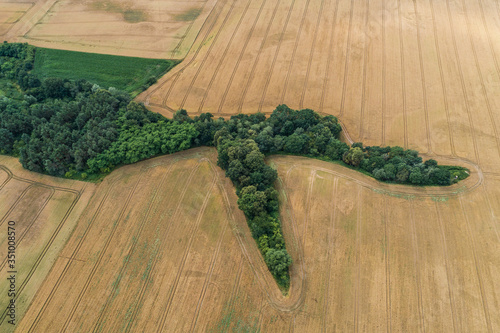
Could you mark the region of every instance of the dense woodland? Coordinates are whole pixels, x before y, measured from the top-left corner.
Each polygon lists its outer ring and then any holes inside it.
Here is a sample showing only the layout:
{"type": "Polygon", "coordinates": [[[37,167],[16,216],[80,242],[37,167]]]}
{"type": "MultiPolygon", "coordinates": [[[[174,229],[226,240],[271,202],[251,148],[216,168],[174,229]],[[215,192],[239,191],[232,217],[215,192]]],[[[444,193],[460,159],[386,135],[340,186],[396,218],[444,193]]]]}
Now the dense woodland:
{"type": "Polygon", "coordinates": [[[311,109],[293,110],[284,105],[279,105],[267,119],[264,114],[236,115],[227,120],[206,113],[191,119],[185,110],[179,110],[171,120],[148,110],[141,104],[133,102],[129,95],[113,88],[105,89],[84,80],[74,81],[57,78],[39,79],[32,73],[36,48],[25,44],[5,44],[0,44],[0,80],[17,93],[0,95],[0,153],[19,156],[22,165],[27,169],[52,175],[85,179],[89,176],[106,174],[117,166],[133,163],[162,154],[168,154],[198,146],[216,146],[218,153],[218,163],[236,187],[239,208],[244,212],[250,229],[269,268],[280,286],[286,289],[289,285],[288,269],[292,261],[286,249],[280,225],[278,193],[274,187],[278,172],[265,163],[265,155],[281,153],[307,156],[340,163],[359,170],[381,181],[417,185],[449,185],[468,176],[466,168],[439,165],[432,159],[424,162],[417,151],[394,147],[364,147],[361,142],[350,146],[338,139],[342,128],[334,116],[321,116],[311,109]]]}

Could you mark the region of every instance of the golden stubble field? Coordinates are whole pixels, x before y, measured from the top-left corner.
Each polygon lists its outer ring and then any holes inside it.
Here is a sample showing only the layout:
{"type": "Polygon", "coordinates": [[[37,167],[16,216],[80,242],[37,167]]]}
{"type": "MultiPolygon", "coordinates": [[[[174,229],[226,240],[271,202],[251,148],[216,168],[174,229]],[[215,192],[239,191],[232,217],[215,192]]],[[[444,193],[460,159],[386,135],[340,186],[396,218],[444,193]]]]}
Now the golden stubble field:
{"type": "Polygon", "coordinates": [[[8,332],[17,327],[7,323],[11,318],[6,316],[6,309],[10,299],[8,295],[11,283],[6,279],[12,275],[11,271],[15,272],[15,289],[16,321],[17,325],[29,306],[39,288],[52,267],[70,236],[95,189],[95,185],[81,182],[60,179],[36,174],[23,169],[15,158],[0,156],[0,268],[0,331],[8,332]],[[9,247],[8,234],[8,226],[14,229],[16,246],[14,267],[10,267],[7,257],[9,247]]]}
{"type": "Polygon", "coordinates": [[[0,39],[12,42],[27,42],[36,46],[68,50],[150,58],[181,59],[185,57],[205,20],[214,7],[216,0],[157,0],[153,1],[147,0],[134,1],[122,0],[88,0],[84,1],[66,0],[34,0],[30,2],[21,2],[6,0],[0,0],[0,39]]]}
{"type": "Polygon", "coordinates": [[[497,217],[500,213],[500,177],[486,177],[473,164],[459,163],[472,169],[471,177],[462,183],[445,188],[419,188],[382,184],[368,177],[335,164],[298,157],[280,156],[270,157],[268,162],[278,169],[284,233],[288,248],[294,260],[290,293],[285,297],[281,294],[268,271],[246,225],[246,221],[236,205],[236,197],[231,183],[215,165],[217,152],[212,148],[199,148],[172,155],[157,158],[117,169],[99,185],[65,247],[53,257],[55,262],[17,328],[17,332],[218,332],[226,331],[271,332],[393,331],[398,332],[433,331],[499,331],[500,325],[498,316],[500,291],[500,254],[497,217]]]}

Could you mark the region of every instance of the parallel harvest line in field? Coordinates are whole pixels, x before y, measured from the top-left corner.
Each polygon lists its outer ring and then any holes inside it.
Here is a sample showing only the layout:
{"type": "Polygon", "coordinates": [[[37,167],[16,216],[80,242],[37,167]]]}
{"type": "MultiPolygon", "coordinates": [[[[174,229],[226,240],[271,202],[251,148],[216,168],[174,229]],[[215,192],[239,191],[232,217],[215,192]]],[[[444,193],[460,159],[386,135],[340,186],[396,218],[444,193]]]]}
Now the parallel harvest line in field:
{"type": "MultiPolygon", "coordinates": [[[[144,282],[139,293],[138,301],[134,307],[131,318],[128,325],[125,330],[125,332],[129,332],[133,326],[131,324],[134,322],[139,310],[140,306],[143,302],[147,287],[152,281],[150,277],[152,273],[155,269],[158,261],[158,255],[159,251],[157,251],[154,256],[152,265],[144,279],[144,282]]],[[[188,188],[196,172],[199,169],[200,163],[199,161],[191,171],[186,181],[186,183],[178,199],[178,203],[172,215],[172,220],[175,220],[179,213],[181,206],[181,204],[184,198],[188,188]]],[[[169,223],[165,229],[160,239],[164,240],[168,234],[170,230],[171,223],[169,223]]],[[[159,248],[162,244],[162,241],[160,241],[159,248]]]]}
{"type": "Polygon", "coordinates": [[[22,199],[23,199],[27,192],[33,188],[38,187],[34,184],[31,184],[24,189],[14,202],[9,209],[0,220],[0,226],[3,225],[3,224],[7,218],[17,206],[22,199]]]}
{"type": "Polygon", "coordinates": [[[358,185],[357,187],[358,191],[357,196],[356,207],[357,211],[356,216],[356,226],[355,257],[355,261],[356,271],[355,275],[354,306],[354,322],[354,332],[358,333],[359,329],[359,305],[360,291],[361,269],[361,257],[360,253],[361,249],[361,234],[362,230],[361,225],[361,193],[362,187],[358,185]]]}
{"type": "Polygon", "coordinates": [[[401,9],[401,5],[398,1],[397,8],[398,8],[399,32],[400,52],[401,60],[401,66],[402,100],[403,121],[404,123],[404,148],[408,150],[408,134],[407,117],[406,94],[406,81],[404,53],[403,33],[402,26],[401,9]]]}
{"type": "Polygon", "coordinates": [[[435,204],[435,208],[437,215],[438,220],[441,233],[441,239],[443,250],[445,261],[445,265],[447,278],[448,290],[450,305],[451,312],[452,314],[453,330],[457,332],[457,325],[455,304],[453,291],[450,270],[449,265],[450,267],[447,250],[446,239],[443,226],[442,218],[436,202],[435,204]]]}
{"type": "Polygon", "coordinates": [[[114,235],[119,223],[122,219],[137,188],[144,174],[142,172],[137,181],[132,189],[128,195],[117,219],[116,223],[114,223],[110,233],[107,238],[103,248],[102,249],[99,254],[99,256],[93,266],[89,276],[87,278],[83,288],[80,292],[75,303],[72,308],[69,315],[66,319],[63,326],[62,331],[66,331],[68,326],[76,311],[93,278],[102,259],[114,235]]]}
{"type": "MultiPolygon", "coordinates": [[[[471,36],[470,30],[470,26],[469,17],[467,13],[467,8],[466,8],[464,0],[462,0],[462,7],[465,18],[466,19],[467,33],[470,45],[473,52],[476,68],[480,81],[483,95],[485,99],[489,117],[491,122],[497,146],[497,151],[500,155],[500,138],[495,121],[492,110],[491,105],[485,86],[481,69],[479,65],[476,48],[471,36]]],[[[496,59],[494,53],[491,55],[496,59]]]]}
{"type": "Polygon", "coordinates": [[[179,281],[189,254],[195,235],[198,230],[206,208],[212,193],[216,180],[213,176],[212,183],[209,188],[198,213],[198,215],[190,231],[190,236],[179,265],[173,284],[170,288],[169,296],[166,304],[166,308],[162,315],[158,331],[162,331],[166,319],[169,313],[175,293],[176,293],[179,281]]]}
{"type": "Polygon", "coordinates": [[[341,101],[339,116],[339,117],[343,117],[344,109],[347,85],[349,66],[349,61],[351,45],[350,44],[352,26],[354,7],[354,0],[351,0],[350,12],[350,16],[348,28],[347,41],[347,47],[344,68],[344,74],[342,90],[341,101]]]}
{"type": "Polygon", "coordinates": [[[274,55],[272,63],[269,71],[269,75],[267,75],[266,83],[264,85],[260,102],[258,109],[258,113],[262,111],[263,104],[265,100],[267,93],[268,87],[271,80],[272,73],[274,72],[274,68],[280,51],[284,35],[288,26],[289,21],[296,2],[296,0],[292,0],[292,2],[288,12],[287,15],[283,28],[280,34],[280,37],[275,54],[274,55]]]}
{"type": "Polygon", "coordinates": [[[362,81],[361,104],[359,124],[359,141],[363,141],[363,126],[364,114],[366,103],[366,87],[367,65],[367,56],[369,47],[367,46],[368,32],[369,10],[370,10],[369,1],[367,1],[366,4],[365,20],[364,25],[364,37],[363,58],[362,81]]]}
{"type": "Polygon", "coordinates": [[[477,163],[481,165],[477,146],[477,141],[475,132],[475,128],[473,124],[470,108],[468,96],[465,85],[464,81],[464,77],[456,40],[454,32],[455,28],[453,22],[452,16],[448,0],[446,0],[447,11],[450,30],[452,37],[455,55],[457,61],[457,65],[459,73],[460,81],[462,88],[462,92],[464,96],[464,103],[468,116],[468,120],[473,141],[474,151],[477,163]]]}
{"type": "Polygon", "coordinates": [[[203,38],[203,40],[199,47],[196,50],[193,56],[175,75],[172,80],[172,76],[160,84],[149,93],[145,98],[147,105],[151,97],[151,96],[161,89],[164,85],[171,81],[173,81],[170,86],[167,92],[164,96],[162,100],[162,104],[157,105],[163,107],[168,108],[166,104],[172,90],[176,83],[178,79],[183,73],[183,69],[190,65],[197,56],[200,51],[202,47],[201,46],[205,44],[206,40],[215,24],[219,15],[224,7],[224,3],[222,1],[218,1],[214,6],[211,11],[200,30],[201,31],[205,25],[213,15],[213,19],[203,38]],[[215,12],[216,7],[218,10],[220,6],[219,12],[215,12]],[[220,2],[222,5],[218,6],[220,2]]]}
{"type": "MultiPolygon", "coordinates": [[[[189,85],[180,104],[180,109],[182,109],[199,74],[200,74],[202,67],[203,69],[206,61],[207,61],[208,57],[217,41],[220,34],[227,22],[230,17],[232,12],[235,7],[236,1],[234,1],[224,19],[220,28],[216,33],[214,38],[205,54],[205,55],[195,74],[193,76],[189,85]]],[[[199,49],[201,49],[201,45],[200,47],[199,49]]]]}
{"type": "Polygon", "coordinates": [[[227,95],[240,64],[241,61],[246,51],[246,49],[253,33],[257,23],[259,19],[265,4],[265,1],[263,1],[256,16],[253,24],[247,36],[242,50],[239,54],[236,64],[229,79],[217,109],[217,113],[220,113],[225,102],[227,95]]]}
{"type": "MultiPolygon", "coordinates": [[[[158,184],[154,191],[153,197],[149,201],[149,203],[144,215],[143,219],[141,220],[139,228],[134,237],[132,237],[132,244],[126,256],[124,257],[129,258],[134,253],[138,240],[143,230],[146,223],[150,216],[151,209],[158,196],[159,191],[162,187],[171,170],[174,163],[170,163],[169,167],[165,172],[158,184]]],[[[118,283],[112,285],[112,289],[107,298],[103,306],[95,323],[94,327],[92,331],[95,332],[102,329],[102,324],[101,320],[106,312],[107,312],[110,301],[113,296],[118,288],[118,283]]],[[[122,266],[117,276],[121,276],[128,266],[130,260],[127,260],[122,266]]]]}
{"type": "Polygon", "coordinates": [[[385,17],[386,13],[386,9],[385,0],[382,3],[382,22],[381,26],[382,42],[382,100],[381,115],[382,139],[381,146],[386,146],[385,141],[385,134],[386,128],[385,123],[386,103],[387,105],[386,96],[386,65],[387,61],[386,48],[385,25],[386,19],[385,17]]]}
{"type": "Polygon", "coordinates": [[[417,36],[418,52],[421,77],[422,91],[422,95],[424,106],[424,112],[425,118],[426,130],[428,145],[428,149],[427,154],[432,154],[432,144],[430,128],[429,119],[429,114],[427,97],[426,88],[426,82],[423,62],[423,58],[421,42],[420,26],[419,21],[419,16],[417,6],[417,2],[414,0],[413,4],[415,15],[417,36]]]}
{"type": "MultiPolygon", "coordinates": [[[[55,192],[56,191],[52,188],[50,194],[48,197],[44,202],[35,215],[28,224],[28,225],[22,232],[20,236],[16,240],[16,247],[18,247],[20,243],[21,243],[25,236],[31,228],[32,226],[38,218],[43,210],[44,210],[46,206],[53,196],[55,192]]],[[[5,257],[3,261],[0,264],[0,268],[4,266],[8,259],[8,257],[5,257]]]]}
{"type": "Polygon", "coordinates": [[[332,247],[336,245],[332,243],[334,237],[335,221],[338,211],[335,207],[336,197],[338,185],[338,177],[334,177],[334,183],[332,189],[332,199],[330,205],[330,225],[328,231],[328,245],[329,243],[327,254],[327,262],[326,266],[327,272],[326,276],[327,276],[325,292],[325,298],[323,314],[322,322],[323,332],[327,332],[327,320],[328,313],[330,285],[331,267],[332,247]]]}
{"type": "Polygon", "coordinates": [[[325,72],[326,70],[325,76],[322,87],[322,91],[320,104],[319,111],[323,112],[324,103],[325,95],[327,89],[329,85],[330,65],[331,61],[334,42],[334,36],[337,25],[337,20],[338,6],[340,0],[336,0],[335,8],[331,28],[331,35],[328,48],[328,54],[326,66],[325,72]]]}
{"type": "Polygon", "coordinates": [[[292,51],[292,55],[289,67],[285,78],[283,90],[279,105],[284,103],[284,99],[288,85],[290,75],[292,71],[294,61],[296,52],[299,42],[303,27],[308,10],[310,2],[310,0],[307,0],[299,28],[296,37],[294,47],[292,51]]]}
{"type": "Polygon", "coordinates": [[[487,301],[485,294],[483,280],[480,273],[476,251],[476,243],[471,231],[471,228],[469,218],[465,210],[463,203],[462,196],[459,196],[458,200],[460,204],[462,214],[463,214],[466,224],[466,228],[469,239],[474,260],[474,265],[478,280],[480,289],[481,297],[481,302],[483,306],[483,309],[486,321],[488,332],[493,332],[490,317],[487,301]]]}
{"type": "MultiPolygon", "coordinates": [[[[189,25],[185,32],[182,36],[180,40],[175,47],[171,52],[171,57],[173,58],[175,57],[175,53],[177,52],[184,41],[186,37],[189,33],[192,27],[196,21],[196,19],[193,19],[189,25]]],[[[205,7],[208,1],[203,1],[202,0],[203,4],[200,10],[200,15],[202,14],[205,7]]],[[[164,21],[166,22],[162,22],[162,23],[166,23],[169,21],[164,21]]],[[[171,12],[170,9],[169,12],[171,12]]]]}
{"type": "MultiPolygon", "coordinates": [[[[218,61],[219,61],[209,83],[206,88],[204,95],[198,109],[198,112],[203,112],[203,107],[210,90],[211,90],[215,78],[219,72],[221,66],[223,62],[227,55],[229,49],[232,44],[234,37],[238,31],[241,24],[245,16],[252,1],[248,0],[247,4],[236,26],[233,30],[233,32],[227,44],[223,54],[218,61]]],[[[201,65],[200,68],[201,70],[201,65]]]]}
{"type": "Polygon", "coordinates": [[[270,29],[274,21],[277,10],[282,0],[278,0],[273,11],[272,16],[268,23],[266,31],[261,43],[253,64],[249,77],[237,108],[239,114],[242,112],[243,104],[249,88],[255,76],[255,71],[261,55],[263,49],[268,37],[270,29]]]}
{"type": "MultiPolygon", "coordinates": [[[[198,300],[198,303],[195,312],[194,318],[191,325],[190,332],[194,332],[196,326],[198,321],[199,313],[203,304],[204,299],[213,273],[216,261],[219,255],[222,242],[228,226],[229,224],[227,220],[224,224],[223,229],[219,237],[217,245],[212,257],[211,263],[203,285],[201,294],[198,300]]],[[[217,172],[214,168],[210,162],[210,164],[214,173],[214,183],[212,186],[217,182],[217,172]]],[[[164,318],[166,319],[166,314],[164,318]]],[[[164,324],[161,326],[163,328],[164,324]]]]}
{"type": "Polygon", "coordinates": [[[305,79],[303,87],[299,104],[299,108],[302,109],[303,107],[303,103],[305,95],[307,89],[307,85],[309,78],[310,71],[312,62],[314,58],[315,47],[316,45],[318,32],[321,21],[324,4],[324,0],[321,0],[319,11],[319,16],[316,23],[314,35],[310,53],[309,55],[309,59],[307,67],[305,79]]]}
{"type": "Polygon", "coordinates": [[[453,136],[453,132],[451,128],[450,112],[447,94],[446,85],[444,81],[444,76],[442,64],[441,55],[438,38],[435,14],[434,8],[432,0],[429,0],[429,7],[431,12],[433,28],[433,33],[435,44],[436,51],[437,55],[437,61],[439,69],[441,86],[443,93],[443,100],[445,107],[447,121],[447,125],[452,156],[457,157],[453,136]]]}
{"type": "Polygon", "coordinates": [[[393,332],[392,331],[392,315],[391,302],[390,265],[390,252],[389,243],[390,231],[388,230],[387,219],[388,214],[387,213],[387,196],[385,195],[383,196],[384,204],[383,210],[384,221],[385,243],[385,247],[384,256],[385,260],[386,282],[386,299],[387,329],[389,333],[393,332]]]}
{"type": "MultiPolygon", "coordinates": [[[[41,254],[37,258],[34,265],[32,266],[25,279],[20,285],[16,294],[16,301],[24,289],[26,285],[30,280],[33,275],[50,247],[57,236],[62,227],[71,213],[74,207],[79,200],[83,190],[78,193],[58,225],[51,237],[42,250],[41,254]]],[[[2,314],[0,318],[0,325],[3,323],[7,315],[7,308],[2,314]]]]}
{"type": "Polygon", "coordinates": [[[85,230],[83,235],[80,240],[77,246],[73,252],[70,258],[66,264],[63,271],[59,277],[56,283],[51,291],[49,295],[43,304],[36,317],[30,327],[29,332],[33,332],[34,329],[42,317],[47,305],[49,304],[55,292],[58,288],[63,279],[73,260],[87,236],[89,230],[95,221],[96,218],[108,196],[111,189],[115,183],[113,183],[103,197],[100,202],[95,212],[85,230]]]}
{"type": "Polygon", "coordinates": [[[416,232],[414,212],[414,201],[410,199],[410,220],[411,224],[410,225],[411,231],[412,245],[414,258],[414,263],[416,274],[416,280],[418,300],[419,315],[421,323],[421,327],[424,333],[425,333],[425,315],[423,307],[422,294],[422,286],[420,272],[421,271],[420,264],[420,257],[418,249],[418,237],[416,232]]]}

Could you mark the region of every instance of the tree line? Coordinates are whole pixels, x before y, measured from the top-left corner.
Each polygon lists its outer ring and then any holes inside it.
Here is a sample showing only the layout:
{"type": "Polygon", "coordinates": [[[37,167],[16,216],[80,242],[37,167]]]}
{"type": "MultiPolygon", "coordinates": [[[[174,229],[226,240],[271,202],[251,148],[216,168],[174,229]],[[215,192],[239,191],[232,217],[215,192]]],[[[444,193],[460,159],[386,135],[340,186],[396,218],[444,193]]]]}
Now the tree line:
{"type": "Polygon", "coordinates": [[[233,115],[229,120],[206,113],[190,118],[185,110],[177,111],[172,120],[147,110],[144,105],[133,102],[129,95],[113,88],[105,89],[84,80],[73,81],[56,78],[37,79],[32,73],[35,48],[26,44],[5,44],[0,44],[0,80],[12,81],[23,97],[19,99],[0,97],[0,153],[18,156],[23,166],[29,170],[60,176],[85,178],[108,173],[117,166],[133,163],[162,154],[168,154],[198,146],[215,146],[218,153],[218,164],[235,185],[239,208],[244,212],[249,227],[271,273],[282,288],[287,289],[290,283],[289,270],[292,260],[286,249],[280,222],[278,193],[274,187],[278,172],[265,163],[265,155],[281,153],[307,156],[340,163],[365,173],[381,181],[417,185],[449,185],[468,176],[468,169],[451,166],[441,166],[434,160],[423,161],[416,150],[407,150],[400,147],[365,147],[360,142],[350,146],[339,139],[341,128],[336,117],[319,115],[311,109],[295,110],[280,104],[268,118],[262,113],[233,115]]]}

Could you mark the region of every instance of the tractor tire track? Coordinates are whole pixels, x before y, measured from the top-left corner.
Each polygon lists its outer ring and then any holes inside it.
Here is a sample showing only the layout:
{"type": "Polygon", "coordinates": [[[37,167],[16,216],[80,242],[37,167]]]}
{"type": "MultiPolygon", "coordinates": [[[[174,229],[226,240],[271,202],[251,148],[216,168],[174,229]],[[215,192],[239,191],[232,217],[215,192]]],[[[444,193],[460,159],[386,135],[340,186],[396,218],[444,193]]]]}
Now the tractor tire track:
{"type": "Polygon", "coordinates": [[[469,219],[464,207],[462,196],[461,195],[458,199],[461,209],[463,215],[466,223],[466,228],[469,239],[474,260],[474,265],[478,280],[481,296],[481,301],[483,308],[486,323],[488,332],[493,332],[490,316],[487,300],[484,289],[484,283],[481,275],[476,252],[476,242],[473,236],[469,219]]]}
{"type": "Polygon", "coordinates": [[[158,332],[162,331],[165,324],[165,321],[170,311],[173,299],[177,290],[178,284],[180,280],[186,262],[196,233],[198,230],[206,208],[209,200],[212,194],[216,181],[215,177],[214,177],[205,197],[195,222],[193,226],[190,231],[190,237],[187,245],[185,249],[174,281],[172,286],[170,290],[169,296],[167,300],[166,308],[162,315],[158,328],[158,332]]]}
{"type": "Polygon", "coordinates": [[[427,96],[426,87],[426,81],[423,62],[423,58],[421,42],[421,36],[420,31],[419,18],[417,6],[417,2],[413,0],[413,6],[414,8],[417,37],[418,52],[421,77],[422,91],[422,95],[424,106],[424,111],[426,127],[426,135],[428,143],[428,148],[427,154],[432,154],[432,144],[430,127],[429,122],[429,116],[427,96]]]}
{"type": "Polygon", "coordinates": [[[324,0],[321,0],[318,16],[317,21],[315,28],[313,40],[309,57],[304,84],[299,104],[299,108],[303,110],[303,103],[305,96],[307,88],[307,83],[308,83],[311,66],[314,58],[315,44],[316,46],[318,32],[321,21],[324,4],[324,0]]]}
{"type": "MultiPolygon", "coordinates": [[[[162,177],[154,191],[154,193],[145,212],[144,217],[141,222],[138,230],[135,235],[132,239],[132,244],[128,252],[125,257],[130,258],[134,251],[145,225],[149,218],[152,207],[158,196],[159,190],[162,188],[165,181],[168,177],[175,162],[172,162],[164,173],[162,177]]],[[[100,312],[92,331],[95,332],[102,330],[102,324],[101,320],[107,311],[109,306],[111,302],[110,301],[115,294],[119,284],[113,284],[112,289],[105,302],[100,312]]],[[[129,264],[130,260],[127,260],[120,270],[117,276],[122,276],[129,264]]]]}
{"type": "Polygon", "coordinates": [[[333,49],[334,42],[334,38],[337,24],[336,25],[338,10],[339,0],[336,0],[336,2],[331,28],[331,35],[329,44],[328,49],[328,54],[326,66],[326,71],[322,89],[321,99],[319,108],[322,113],[324,106],[325,94],[328,88],[330,80],[330,67],[333,49]]]}
{"type": "Polygon", "coordinates": [[[274,55],[272,63],[269,71],[269,75],[267,77],[266,82],[264,86],[263,91],[259,105],[258,112],[262,112],[263,105],[267,94],[268,88],[269,85],[271,80],[272,74],[274,71],[275,64],[278,57],[286,30],[288,28],[288,24],[296,2],[296,0],[292,0],[292,2],[289,9],[285,23],[281,32],[280,37],[278,44],[277,49],[274,55]]]}
{"type": "Polygon", "coordinates": [[[444,79],[444,75],[439,44],[436,21],[434,8],[432,0],[429,0],[429,6],[431,13],[432,17],[433,29],[433,35],[435,43],[436,53],[438,66],[440,75],[441,87],[443,94],[443,100],[445,107],[446,117],[449,136],[449,140],[451,151],[452,156],[457,157],[453,136],[453,132],[451,127],[451,123],[450,112],[448,101],[446,86],[444,79]]]}
{"type": "Polygon", "coordinates": [[[65,332],[79,305],[90,284],[97,269],[101,262],[108,247],[112,240],[119,223],[122,219],[129,206],[129,204],[144,174],[144,173],[139,174],[139,178],[129,193],[126,199],[123,207],[120,211],[120,213],[109,234],[96,262],[94,264],[91,271],[89,276],[87,278],[85,283],[78,296],[76,301],[73,306],[68,317],[67,317],[61,330],[61,332],[65,332]]]}
{"type": "Polygon", "coordinates": [[[225,90],[217,110],[219,114],[225,102],[226,98],[231,86],[242,59],[246,51],[249,42],[254,31],[263,9],[266,1],[264,0],[263,1],[256,16],[253,24],[248,34],[246,39],[242,50],[239,54],[236,64],[229,79],[225,90]]]}
{"type": "Polygon", "coordinates": [[[346,95],[349,66],[349,61],[351,45],[351,36],[352,26],[354,7],[354,0],[351,0],[350,15],[349,23],[348,27],[347,44],[346,57],[344,67],[344,74],[342,90],[341,103],[339,115],[339,117],[342,117],[344,112],[345,100],[346,95]]]}
{"type": "Polygon", "coordinates": [[[401,7],[401,3],[398,1],[397,8],[399,24],[399,38],[400,46],[401,64],[402,100],[403,119],[404,127],[404,148],[408,150],[408,128],[407,121],[408,121],[407,117],[406,96],[406,80],[405,67],[404,52],[403,31],[402,26],[401,7]]]}
{"type": "Polygon", "coordinates": [[[357,333],[359,330],[359,305],[360,291],[361,269],[361,235],[362,231],[361,224],[361,195],[362,187],[358,186],[357,202],[356,233],[356,239],[355,243],[356,249],[355,265],[357,266],[356,269],[355,285],[354,296],[354,332],[357,333]]]}
{"type": "Polygon", "coordinates": [[[364,24],[364,36],[363,55],[363,59],[362,82],[361,105],[360,113],[359,136],[359,141],[363,141],[363,137],[364,133],[363,128],[364,113],[366,105],[366,88],[367,64],[368,44],[367,46],[368,32],[369,10],[370,8],[368,0],[366,3],[365,21],[364,24]]]}
{"type": "MultiPolygon", "coordinates": [[[[144,278],[144,282],[139,293],[138,301],[137,302],[132,313],[129,323],[125,329],[125,332],[130,332],[133,324],[137,316],[140,306],[143,302],[147,286],[152,282],[151,275],[155,268],[158,261],[158,250],[154,256],[153,262],[151,268],[148,272],[147,276],[144,278]]],[[[186,184],[178,199],[179,200],[174,212],[172,215],[172,220],[176,219],[180,210],[181,204],[184,198],[188,188],[194,176],[200,165],[200,162],[205,159],[201,159],[198,163],[191,171],[186,181],[186,184]]],[[[163,233],[160,239],[164,240],[169,233],[171,224],[168,224],[163,233]]],[[[161,242],[158,246],[160,247],[162,244],[161,242]]]]}
{"type": "MultiPolygon", "coordinates": [[[[220,35],[221,31],[223,31],[225,26],[229,19],[235,7],[236,1],[233,1],[231,6],[223,21],[221,26],[216,33],[214,38],[210,45],[201,62],[194,76],[192,77],[191,82],[187,88],[179,108],[181,110],[184,106],[186,101],[197,78],[205,64],[213,48],[217,43],[218,38],[220,35]]],[[[198,50],[202,49],[200,47],[198,50]]]]}
{"type": "Polygon", "coordinates": [[[386,278],[386,303],[387,325],[387,330],[389,333],[392,332],[392,316],[391,301],[390,266],[390,250],[389,246],[390,242],[389,239],[390,235],[390,231],[388,230],[387,219],[388,214],[387,213],[387,196],[383,195],[384,203],[384,220],[385,242],[385,260],[386,266],[385,264],[386,278]]]}
{"type": "Polygon", "coordinates": [[[204,95],[200,104],[198,108],[198,112],[203,112],[203,108],[207,97],[216,78],[223,63],[232,44],[234,37],[238,31],[241,24],[246,14],[251,3],[251,0],[248,0],[248,2],[235,28],[234,29],[232,34],[227,44],[223,54],[219,61],[216,68],[206,89],[204,95]]]}
{"type": "Polygon", "coordinates": [[[420,321],[421,326],[421,330],[425,333],[425,316],[423,307],[422,294],[422,286],[420,274],[420,257],[418,249],[418,237],[416,232],[414,212],[414,201],[410,199],[410,218],[411,226],[410,224],[412,242],[414,265],[416,273],[415,276],[417,288],[418,305],[420,321]]]}
{"type": "Polygon", "coordinates": [[[461,62],[459,54],[455,35],[454,33],[455,29],[448,0],[446,0],[446,4],[447,8],[448,18],[454,49],[461,84],[464,97],[464,103],[468,115],[468,119],[471,133],[473,141],[474,151],[477,163],[481,164],[480,162],[477,145],[477,141],[471,114],[468,94],[465,86],[464,77],[462,69],[461,62]]]}
{"type": "Polygon", "coordinates": [[[438,220],[441,234],[441,238],[443,249],[443,255],[444,253],[446,271],[448,287],[450,304],[451,314],[452,312],[453,329],[456,333],[457,329],[457,324],[455,311],[454,300],[453,285],[449,266],[450,266],[447,252],[446,239],[443,225],[441,216],[438,208],[437,201],[435,204],[435,209],[437,213],[438,220]]]}
{"type": "Polygon", "coordinates": [[[325,333],[327,332],[327,327],[328,323],[327,321],[328,315],[329,297],[330,289],[331,267],[332,248],[335,244],[333,243],[334,237],[335,227],[335,223],[338,211],[335,207],[335,202],[337,193],[338,185],[338,179],[339,178],[335,177],[332,189],[332,200],[330,206],[330,213],[331,211],[330,220],[330,227],[328,233],[328,243],[327,262],[326,266],[327,272],[327,276],[325,292],[325,299],[323,312],[322,323],[322,331],[325,333]]]}
{"type": "Polygon", "coordinates": [[[263,48],[267,41],[268,35],[275,18],[278,9],[281,2],[281,0],[277,0],[272,16],[269,22],[263,39],[261,43],[254,62],[248,79],[246,84],[241,98],[237,108],[237,112],[238,114],[242,113],[243,104],[249,88],[255,76],[255,70],[259,61],[263,48]]]}
{"type": "Polygon", "coordinates": [[[293,49],[289,67],[286,75],[282,94],[279,104],[283,104],[288,85],[289,80],[292,70],[296,52],[302,32],[303,27],[307,13],[309,8],[310,0],[307,0],[301,20],[295,41],[294,47],[293,49]]]}

